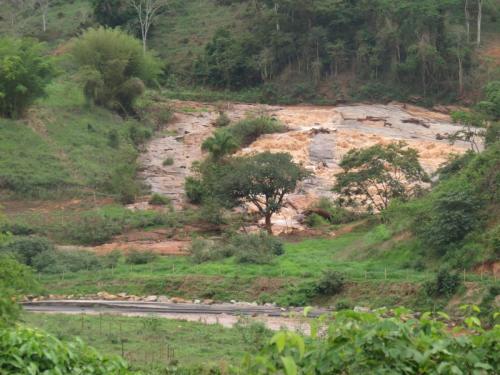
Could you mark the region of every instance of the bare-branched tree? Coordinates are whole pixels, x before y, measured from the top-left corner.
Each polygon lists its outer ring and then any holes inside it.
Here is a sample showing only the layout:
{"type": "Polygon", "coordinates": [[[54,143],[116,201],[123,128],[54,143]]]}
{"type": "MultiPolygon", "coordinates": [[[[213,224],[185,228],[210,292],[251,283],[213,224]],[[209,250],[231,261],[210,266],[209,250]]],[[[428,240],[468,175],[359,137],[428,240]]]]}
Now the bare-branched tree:
{"type": "Polygon", "coordinates": [[[134,8],[138,19],[141,31],[141,36],[143,44],[143,50],[145,53],[147,46],[148,35],[151,25],[153,24],[155,17],[161,9],[167,5],[167,0],[129,0],[130,6],[134,8]]]}

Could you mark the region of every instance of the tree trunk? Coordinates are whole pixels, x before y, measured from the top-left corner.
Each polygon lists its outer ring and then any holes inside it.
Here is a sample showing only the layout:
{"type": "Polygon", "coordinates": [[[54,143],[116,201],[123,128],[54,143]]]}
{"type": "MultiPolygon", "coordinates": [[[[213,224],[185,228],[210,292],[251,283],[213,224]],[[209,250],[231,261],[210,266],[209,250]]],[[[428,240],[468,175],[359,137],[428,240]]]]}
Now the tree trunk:
{"type": "Polygon", "coordinates": [[[46,13],[43,13],[42,16],[43,32],[46,32],[46,13]]]}
{"type": "Polygon", "coordinates": [[[265,218],[265,227],[268,233],[268,234],[272,235],[273,234],[272,229],[271,219],[272,213],[266,213],[265,218]]]}
{"type": "Polygon", "coordinates": [[[458,60],[459,76],[459,94],[460,96],[463,94],[464,90],[464,86],[463,71],[463,67],[462,60],[460,56],[457,56],[458,60]]]}
{"type": "Polygon", "coordinates": [[[477,25],[477,45],[479,46],[481,42],[481,33],[482,15],[482,6],[483,0],[478,0],[478,6],[477,25]]]}
{"type": "Polygon", "coordinates": [[[465,0],[465,20],[467,37],[467,41],[470,42],[470,17],[469,8],[469,4],[468,0],[465,0]]]}

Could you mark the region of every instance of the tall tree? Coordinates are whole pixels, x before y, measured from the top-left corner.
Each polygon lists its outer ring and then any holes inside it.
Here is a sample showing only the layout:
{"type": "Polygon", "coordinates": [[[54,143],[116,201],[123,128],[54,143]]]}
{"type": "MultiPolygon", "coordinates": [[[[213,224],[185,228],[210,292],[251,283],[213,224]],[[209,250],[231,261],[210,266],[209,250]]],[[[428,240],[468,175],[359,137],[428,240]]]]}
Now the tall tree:
{"type": "Polygon", "coordinates": [[[167,5],[167,0],[129,0],[129,4],[135,9],[136,13],[139,23],[141,31],[141,36],[143,44],[143,49],[144,53],[146,52],[148,36],[151,27],[158,12],[167,5]]]}
{"type": "Polygon", "coordinates": [[[337,180],[333,190],[340,194],[339,203],[350,206],[362,206],[374,211],[381,211],[387,208],[391,200],[395,198],[406,199],[416,195],[421,189],[423,182],[428,182],[429,178],[419,163],[417,151],[408,147],[403,141],[385,146],[375,145],[367,148],[351,150],[345,155],[339,166],[344,170],[336,176],[337,180]]]}
{"type": "Polygon", "coordinates": [[[49,0],[35,0],[35,7],[36,7],[40,10],[42,17],[42,28],[43,32],[46,32],[47,28],[47,17],[50,6],[51,1],[49,0]]]}
{"type": "Polygon", "coordinates": [[[224,167],[219,180],[215,187],[217,196],[233,205],[248,203],[253,204],[257,209],[261,216],[265,218],[265,226],[268,233],[272,234],[272,226],[271,221],[272,215],[280,211],[284,204],[284,196],[295,191],[298,183],[311,174],[302,167],[293,162],[290,153],[275,153],[265,152],[249,157],[235,158],[224,167]]]}

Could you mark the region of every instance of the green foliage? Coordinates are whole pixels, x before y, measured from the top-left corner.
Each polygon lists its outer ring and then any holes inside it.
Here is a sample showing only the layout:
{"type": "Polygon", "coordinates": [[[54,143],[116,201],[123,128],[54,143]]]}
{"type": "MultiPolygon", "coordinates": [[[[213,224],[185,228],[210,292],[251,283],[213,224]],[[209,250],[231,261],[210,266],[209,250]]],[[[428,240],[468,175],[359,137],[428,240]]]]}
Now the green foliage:
{"type": "Polygon", "coordinates": [[[313,214],[308,215],[306,219],[305,220],[306,225],[310,227],[311,228],[320,228],[331,223],[328,220],[321,216],[316,213],[311,213],[313,214]]]}
{"type": "Polygon", "coordinates": [[[454,295],[458,289],[460,285],[460,276],[456,273],[450,271],[450,270],[442,268],[437,274],[435,280],[425,283],[424,288],[426,294],[430,297],[450,297],[454,295]]]}
{"type": "Polygon", "coordinates": [[[490,82],[486,85],[485,92],[485,96],[484,100],[479,103],[479,109],[483,112],[492,117],[493,120],[500,120],[500,80],[490,82]]]}
{"type": "Polygon", "coordinates": [[[201,263],[209,261],[220,260],[224,258],[233,257],[237,263],[256,264],[266,264],[271,263],[274,258],[284,254],[284,247],[282,241],[264,232],[260,232],[257,234],[236,234],[232,236],[224,243],[207,240],[198,238],[193,240],[190,250],[191,259],[196,263],[201,263]]]}
{"type": "Polygon", "coordinates": [[[186,195],[189,201],[194,204],[201,204],[205,190],[203,186],[203,182],[195,178],[191,177],[187,177],[185,183],[185,189],[186,195]]]}
{"type": "MultiPolygon", "coordinates": [[[[357,220],[363,216],[353,211],[340,206],[332,201],[326,197],[321,197],[318,202],[313,205],[311,212],[313,212],[313,216],[316,209],[317,209],[316,215],[327,221],[332,224],[336,225],[341,224],[346,224],[357,220]],[[321,212],[321,215],[317,214],[321,212]]],[[[318,220],[317,218],[314,220],[318,220]]]]}
{"type": "Polygon", "coordinates": [[[20,308],[15,302],[15,298],[12,294],[7,292],[0,287],[0,331],[4,330],[6,327],[11,326],[18,320],[20,312],[20,308]]]}
{"type": "Polygon", "coordinates": [[[35,290],[38,288],[38,284],[35,280],[31,268],[18,262],[15,258],[7,254],[0,254],[0,291],[5,291],[7,290],[13,293],[27,293],[35,290]]]}
{"type": "Polygon", "coordinates": [[[206,139],[202,144],[202,150],[208,151],[214,160],[217,161],[225,156],[233,153],[238,150],[239,146],[236,140],[233,136],[228,130],[224,129],[220,129],[215,132],[214,135],[206,139]]]}
{"type": "Polygon", "coordinates": [[[50,373],[66,375],[72,374],[93,375],[109,375],[113,374],[120,375],[132,374],[123,359],[104,357],[92,348],[87,346],[80,340],[68,343],[63,343],[56,338],[43,332],[23,326],[19,326],[8,329],[0,330],[0,351],[2,355],[0,359],[0,372],[4,374],[33,374],[50,373]]]}
{"type": "Polygon", "coordinates": [[[303,167],[293,162],[291,155],[284,153],[275,153],[265,152],[249,157],[235,158],[216,171],[216,178],[212,180],[218,182],[208,186],[214,191],[214,195],[227,204],[232,205],[238,205],[246,202],[254,204],[266,221],[266,229],[271,233],[271,216],[282,209],[284,196],[295,191],[298,182],[311,175],[303,167]]]}
{"type": "Polygon", "coordinates": [[[151,205],[160,206],[164,206],[172,204],[170,198],[167,197],[156,193],[152,195],[148,202],[151,205]]]}
{"type": "Polygon", "coordinates": [[[225,112],[221,112],[215,121],[214,125],[217,127],[225,127],[229,125],[230,125],[231,121],[230,119],[225,112]]]}
{"type": "Polygon", "coordinates": [[[53,245],[46,238],[31,236],[27,236],[25,237],[15,237],[0,247],[0,252],[10,254],[16,258],[20,262],[29,266],[33,265],[34,259],[40,254],[53,250],[53,245]]]}
{"type": "Polygon", "coordinates": [[[102,28],[96,29],[89,29],[75,42],[72,48],[72,53],[80,68],[84,89],[84,93],[87,99],[96,104],[101,105],[125,114],[134,112],[134,101],[144,93],[144,83],[152,82],[160,72],[160,62],[148,52],[144,54],[140,42],[122,31],[102,28]]]}
{"type": "Polygon", "coordinates": [[[275,256],[280,256],[284,254],[284,249],[282,241],[275,237],[271,236],[264,232],[261,232],[257,234],[243,234],[232,236],[227,246],[226,244],[226,252],[229,253],[234,254],[237,262],[242,263],[264,264],[272,261],[275,256]]]}
{"type": "Polygon", "coordinates": [[[435,199],[431,211],[426,213],[417,230],[418,234],[427,245],[441,253],[444,254],[449,246],[457,243],[464,239],[467,234],[476,228],[479,223],[479,219],[478,215],[481,202],[468,191],[466,186],[456,186],[456,189],[452,189],[445,191],[435,199]]]}
{"type": "Polygon", "coordinates": [[[256,65],[248,54],[255,50],[257,46],[250,44],[253,42],[249,37],[243,40],[239,40],[234,37],[229,30],[223,29],[218,29],[214,35],[212,41],[206,45],[204,53],[196,62],[194,68],[194,74],[200,83],[206,83],[215,87],[236,89],[255,84],[260,82],[260,76],[256,65]]]}
{"type": "Polygon", "coordinates": [[[116,129],[113,129],[109,131],[108,136],[108,143],[109,147],[116,149],[119,148],[120,142],[119,134],[118,133],[116,129]]]}
{"type": "Polygon", "coordinates": [[[343,275],[337,271],[331,270],[324,270],[323,274],[316,284],[315,290],[318,295],[334,295],[342,291],[345,283],[345,279],[343,275]]]}
{"type": "Polygon", "coordinates": [[[44,46],[33,40],[25,39],[16,39],[4,37],[0,39],[0,115],[8,117],[19,117],[33,101],[45,94],[45,88],[52,78],[54,77],[55,71],[51,58],[43,54],[44,46]]]}
{"type": "Polygon", "coordinates": [[[76,251],[51,251],[39,254],[33,261],[33,267],[39,272],[50,274],[58,274],[72,272],[77,272],[81,270],[96,270],[102,268],[102,263],[98,256],[93,252],[82,250],[76,251]]]}
{"type": "Polygon", "coordinates": [[[126,0],[92,0],[93,11],[94,17],[98,23],[105,26],[114,27],[125,25],[133,19],[135,15],[133,9],[131,8],[126,0]]]}
{"type": "Polygon", "coordinates": [[[229,131],[240,147],[244,147],[250,144],[262,135],[267,134],[285,132],[285,127],[273,117],[263,116],[251,117],[244,119],[229,127],[229,131]]]}
{"type": "Polygon", "coordinates": [[[381,313],[358,313],[347,310],[334,313],[334,320],[329,324],[325,318],[320,318],[312,327],[311,337],[305,337],[293,332],[285,331],[276,333],[265,348],[256,356],[248,356],[243,365],[243,373],[256,374],[331,374],[382,373],[401,374],[443,373],[460,374],[473,373],[494,374],[500,363],[498,352],[498,344],[499,326],[485,332],[481,327],[481,323],[475,316],[464,319],[464,326],[475,334],[453,336],[449,331],[445,321],[449,318],[441,312],[437,318],[431,317],[431,313],[425,313],[418,319],[412,317],[408,310],[402,308],[394,311],[394,317],[386,318],[381,313]],[[323,329],[319,335],[319,328],[326,325],[328,329],[323,329]]]}
{"type": "Polygon", "coordinates": [[[403,200],[419,195],[422,189],[422,183],[430,180],[418,161],[418,151],[410,148],[402,141],[385,146],[377,145],[362,149],[353,149],[344,156],[340,164],[344,171],[336,175],[336,182],[334,190],[341,195],[339,203],[352,206],[362,205],[371,210],[382,211],[387,208],[391,200],[396,198],[403,200]]]}
{"type": "Polygon", "coordinates": [[[172,166],[174,163],[174,159],[171,157],[169,157],[165,159],[162,164],[164,166],[172,166]]]}
{"type": "Polygon", "coordinates": [[[152,262],[157,258],[157,254],[151,251],[132,251],[127,254],[126,259],[126,263],[131,264],[138,265],[143,264],[147,264],[152,262]]]}
{"type": "Polygon", "coordinates": [[[128,164],[120,164],[114,169],[109,177],[109,179],[106,183],[109,191],[117,195],[117,201],[123,204],[130,204],[135,202],[136,197],[139,193],[139,187],[135,178],[136,176],[136,164],[135,162],[128,164]]]}

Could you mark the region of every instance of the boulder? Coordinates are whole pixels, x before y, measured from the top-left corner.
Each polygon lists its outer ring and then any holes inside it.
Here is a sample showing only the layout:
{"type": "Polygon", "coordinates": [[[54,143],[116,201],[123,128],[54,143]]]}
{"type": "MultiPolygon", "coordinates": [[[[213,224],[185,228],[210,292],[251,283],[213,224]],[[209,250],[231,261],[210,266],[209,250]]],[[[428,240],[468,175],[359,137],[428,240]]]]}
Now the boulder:
{"type": "Polygon", "coordinates": [[[151,296],[147,296],[144,300],[146,302],[157,302],[158,298],[158,296],[154,295],[149,295],[151,296]]]}

